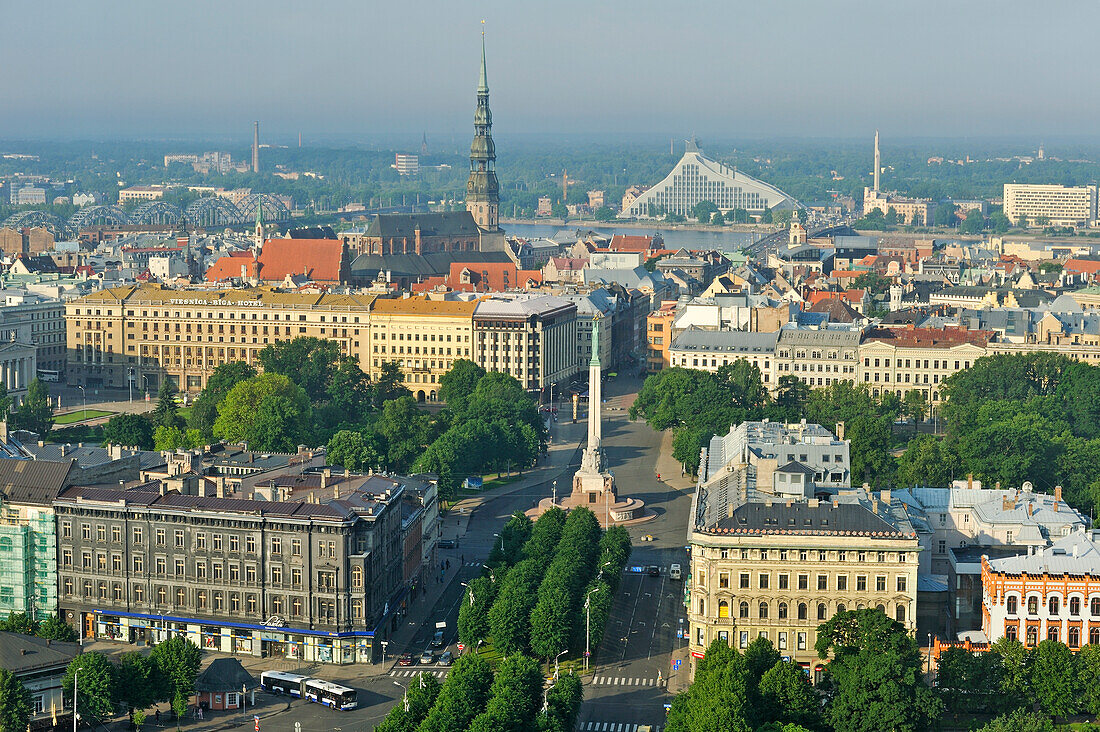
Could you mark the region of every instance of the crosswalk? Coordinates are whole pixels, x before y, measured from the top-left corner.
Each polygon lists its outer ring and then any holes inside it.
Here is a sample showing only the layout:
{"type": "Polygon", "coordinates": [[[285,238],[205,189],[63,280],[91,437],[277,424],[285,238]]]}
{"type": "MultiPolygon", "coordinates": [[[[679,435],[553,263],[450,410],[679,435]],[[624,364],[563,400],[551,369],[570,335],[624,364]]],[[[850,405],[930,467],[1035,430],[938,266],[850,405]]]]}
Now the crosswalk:
{"type": "MultiPolygon", "coordinates": [[[[635,732],[644,725],[629,723],[591,721],[579,728],[585,732],[635,732]]],[[[653,732],[660,732],[661,727],[655,725],[650,727],[653,732]]]]}
{"type": "Polygon", "coordinates": [[[405,677],[403,678],[413,677],[421,673],[433,675],[440,679],[445,678],[448,672],[447,670],[437,670],[427,669],[423,670],[417,669],[394,669],[388,674],[392,677],[405,677]]]}
{"type": "Polygon", "coordinates": [[[594,676],[592,682],[595,685],[622,686],[658,686],[663,684],[663,681],[652,678],[623,677],[601,676],[594,676]]]}
{"type": "Polygon", "coordinates": [[[479,567],[483,566],[483,563],[479,562],[466,562],[464,566],[467,567],[479,567]]]}

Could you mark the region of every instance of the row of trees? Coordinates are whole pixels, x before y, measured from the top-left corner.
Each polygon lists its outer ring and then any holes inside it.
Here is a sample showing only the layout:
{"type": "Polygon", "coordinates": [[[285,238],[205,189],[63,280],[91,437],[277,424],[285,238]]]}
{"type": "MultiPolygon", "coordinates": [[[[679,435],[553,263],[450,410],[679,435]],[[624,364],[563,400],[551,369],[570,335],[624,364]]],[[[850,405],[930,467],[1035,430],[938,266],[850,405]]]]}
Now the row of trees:
{"type": "Polygon", "coordinates": [[[723,641],[714,641],[698,664],[693,685],[675,698],[668,715],[667,732],[806,732],[825,729],[841,732],[914,731],[929,729],[942,713],[943,705],[923,681],[921,656],[915,640],[906,633],[903,627],[876,609],[840,612],[820,627],[815,648],[821,658],[829,658],[822,681],[815,690],[800,667],[783,659],[766,638],[756,638],[742,655],[723,641]]]}
{"type": "Polygon", "coordinates": [[[466,599],[460,609],[458,627],[460,641],[472,648],[487,640],[502,654],[531,653],[548,661],[569,649],[580,650],[587,644],[597,648],[611,608],[612,599],[631,549],[629,535],[623,527],[612,527],[602,532],[594,513],[583,507],[566,513],[553,507],[533,523],[522,513],[515,514],[501,531],[501,543],[490,555],[487,575],[470,582],[466,599]]]}
{"type": "Polygon", "coordinates": [[[582,699],[581,679],[570,673],[562,675],[546,693],[543,711],[543,678],[537,662],[533,658],[516,654],[503,659],[494,672],[484,658],[475,652],[469,651],[458,659],[442,685],[432,674],[422,673],[410,680],[404,699],[396,705],[376,728],[376,732],[568,732],[574,728],[582,699]]]}

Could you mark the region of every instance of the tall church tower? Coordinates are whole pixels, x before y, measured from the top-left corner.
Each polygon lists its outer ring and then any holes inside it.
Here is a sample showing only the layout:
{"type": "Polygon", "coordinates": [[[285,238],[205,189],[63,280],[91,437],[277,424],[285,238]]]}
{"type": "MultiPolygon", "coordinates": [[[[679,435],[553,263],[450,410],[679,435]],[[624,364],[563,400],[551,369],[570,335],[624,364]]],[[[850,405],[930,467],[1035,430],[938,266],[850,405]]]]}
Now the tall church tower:
{"type": "Polygon", "coordinates": [[[483,47],[474,124],[475,132],[471,147],[471,171],[467,182],[465,198],[466,207],[479,227],[486,231],[496,232],[499,228],[499,185],[495,172],[495,147],[491,135],[492,120],[489,105],[489,92],[486,69],[484,30],[483,31],[483,47]]]}

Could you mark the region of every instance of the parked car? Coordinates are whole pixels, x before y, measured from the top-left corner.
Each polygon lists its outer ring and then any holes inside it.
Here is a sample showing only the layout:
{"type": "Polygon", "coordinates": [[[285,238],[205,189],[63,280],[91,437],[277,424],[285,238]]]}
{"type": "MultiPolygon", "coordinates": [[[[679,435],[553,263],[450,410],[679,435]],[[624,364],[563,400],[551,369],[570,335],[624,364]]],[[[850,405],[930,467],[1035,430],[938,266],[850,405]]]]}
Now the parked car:
{"type": "Polygon", "coordinates": [[[656,577],[660,576],[660,568],[656,565],[649,565],[647,568],[647,574],[652,577],[656,577]]]}
{"type": "Polygon", "coordinates": [[[423,665],[431,664],[435,661],[435,657],[433,651],[427,650],[422,653],[419,659],[419,663],[423,665]]]}
{"type": "Polygon", "coordinates": [[[400,666],[410,666],[414,664],[415,660],[413,654],[406,652],[401,655],[398,662],[400,666]]]}
{"type": "Polygon", "coordinates": [[[440,665],[445,666],[452,666],[454,659],[452,652],[448,650],[449,651],[444,651],[439,660],[440,665]]]}
{"type": "Polygon", "coordinates": [[[442,647],[444,644],[444,634],[442,630],[435,632],[432,639],[431,644],[434,647],[442,647]]]}
{"type": "Polygon", "coordinates": [[[440,539],[437,543],[438,548],[455,548],[456,544],[455,540],[451,539],[440,539]]]}

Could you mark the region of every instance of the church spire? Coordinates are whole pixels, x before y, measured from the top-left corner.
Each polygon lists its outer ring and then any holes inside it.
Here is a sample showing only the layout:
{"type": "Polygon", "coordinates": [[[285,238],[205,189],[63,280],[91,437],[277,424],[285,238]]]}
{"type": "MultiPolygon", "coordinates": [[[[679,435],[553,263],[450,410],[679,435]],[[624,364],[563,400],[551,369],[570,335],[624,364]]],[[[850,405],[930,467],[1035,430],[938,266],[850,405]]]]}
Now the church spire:
{"type": "Polygon", "coordinates": [[[262,248],[265,242],[262,209],[263,202],[261,197],[257,202],[256,218],[255,237],[255,245],[257,249],[262,248]]]}
{"type": "Polygon", "coordinates": [[[492,116],[489,107],[489,91],[487,82],[484,28],[482,34],[482,55],[474,124],[475,134],[471,145],[470,164],[470,174],[467,182],[465,199],[466,207],[479,227],[487,231],[499,231],[499,185],[495,172],[495,147],[491,134],[492,116]]]}

